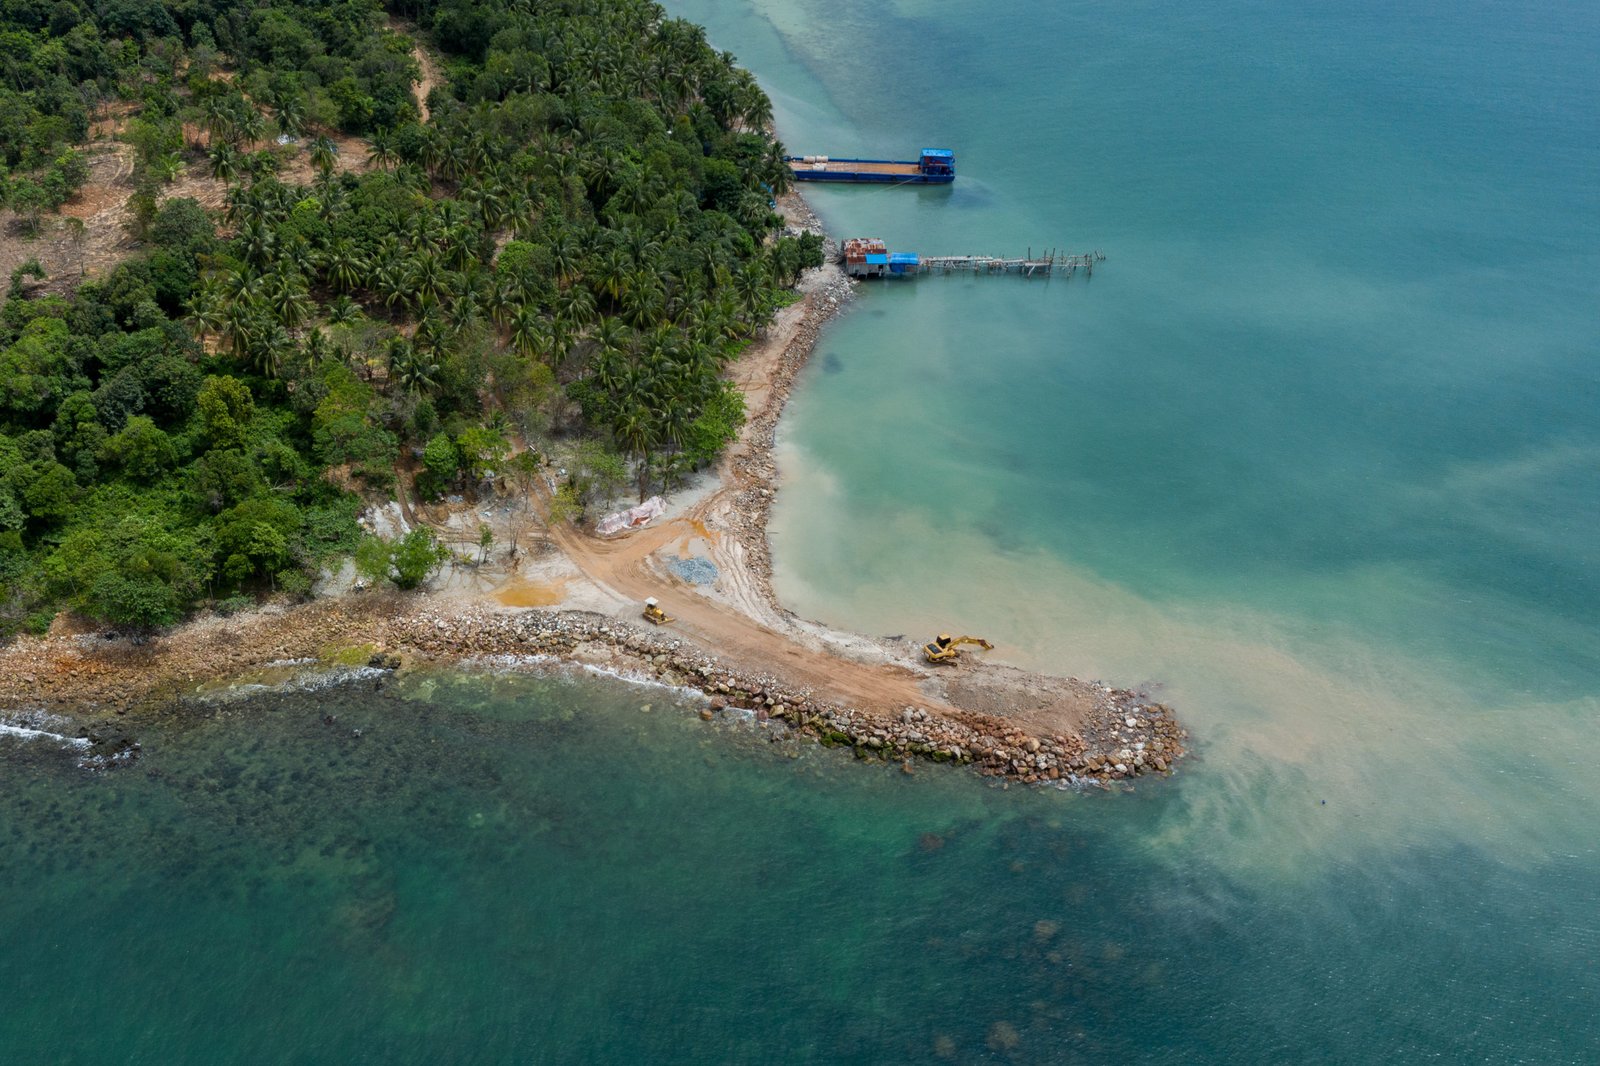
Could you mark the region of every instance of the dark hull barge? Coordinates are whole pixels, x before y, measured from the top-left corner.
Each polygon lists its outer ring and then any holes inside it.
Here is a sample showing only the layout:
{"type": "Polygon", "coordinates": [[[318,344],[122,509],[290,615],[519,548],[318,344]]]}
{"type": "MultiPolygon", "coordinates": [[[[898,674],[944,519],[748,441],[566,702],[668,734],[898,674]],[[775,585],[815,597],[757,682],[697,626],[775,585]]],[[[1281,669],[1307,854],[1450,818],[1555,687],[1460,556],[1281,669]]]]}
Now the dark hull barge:
{"type": "Polygon", "coordinates": [[[907,161],[831,158],[827,156],[790,156],[785,158],[796,181],[887,184],[951,184],[955,178],[954,152],[947,149],[924,149],[917,160],[907,161]]]}

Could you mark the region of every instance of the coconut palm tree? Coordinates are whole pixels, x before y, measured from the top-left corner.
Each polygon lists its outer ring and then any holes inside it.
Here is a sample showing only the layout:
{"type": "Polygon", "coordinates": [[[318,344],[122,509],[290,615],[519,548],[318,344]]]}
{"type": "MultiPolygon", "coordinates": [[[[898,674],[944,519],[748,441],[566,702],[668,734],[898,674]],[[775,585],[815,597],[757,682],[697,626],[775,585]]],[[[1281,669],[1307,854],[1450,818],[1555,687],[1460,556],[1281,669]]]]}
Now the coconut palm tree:
{"type": "Polygon", "coordinates": [[[585,287],[574,286],[561,293],[557,298],[556,304],[558,313],[565,322],[576,328],[581,328],[593,322],[596,316],[595,302],[592,293],[585,287]]]}
{"type": "Polygon", "coordinates": [[[769,128],[774,118],[770,99],[748,71],[740,70],[738,82],[738,104],[739,114],[746,129],[761,131],[769,128]]]}
{"type": "Polygon", "coordinates": [[[410,164],[395,166],[393,173],[395,182],[401,187],[419,193],[426,193],[430,188],[430,183],[427,172],[422,166],[410,164]]]}
{"type": "Polygon", "coordinates": [[[767,305],[768,286],[769,282],[765,268],[759,262],[754,260],[747,263],[733,276],[733,287],[741,302],[748,318],[753,321],[763,318],[767,305]]]}
{"type": "Polygon", "coordinates": [[[576,238],[568,232],[563,232],[550,249],[551,256],[558,283],[564,289],[578,276],[582,268],[582,250],[576,238]]]}
{"type": "Polygon", "coordinates": [[[241,167],[251,179],[257,181],[274,175],[278,169],[279,163],[277,156],[270,151],[263,150],[248,153],[241,158],[241,167]]]}
{"type": "Polygon", "coordinates": [[[264,283],[260,274],[247,271],[230,272],[223,276],[217,286],[224,300],[230,305],[238,303],[259,303],[264,291],[264,283]]]}
{"type": "Polygon", "coordinates": [[[239,170],[239,152],[230,144],[223,142],[212,147],[208,154],[210,172],[216,180],[226,183],[233,181],[239,170]]]}
{"type": "Polygon", "coordinates": [[[219,330],[226,339],[231,353],[237,358],[244,358],[256,343],[262,332],[263,322],[252,301],[236,300],[227,304],[222,311],[219,330]]]}
{"type": "Polygon", "coordinates": [[[592,280],[601,293],[609,297],[614,306],[619,300],[632,272],[632,263],[627,254],[621,248],[611,248],[602,254],[594,273],[592,280]]]}
{"type": "Polygon", "coordinates": [[[448,304],[445,313],[445,318],[453,337],[458,339],[479,325],[483,317],[479,302],[476,298],[467,297],[454,300],[448,304]]]}
{"type": "Polygon", "coordinates": [[[349,196],[344,186],[334,179],[330,178],[318,182],[318,200],[320,204],[319,216],[326,221],[330,221],[342,212],[348,204],[349,196]]]}
{"type": "Polygon", "coordinates": [[[775,141],[768,145],[763,158],[763,179],[775,198],[783,195],[793,189],[793,171],[784,158],[784,147],[775,141]]]}
{"type": "Polygon", "coordinates": [[[298,92],[286,92],[275,97],[273,101],[275,112],[275,121],[280,133],[289,136],[299,135],[304,125],[305,113],[303,100],[298,92]]]}
{"type": "MultiPolygon", "coordinates": [[[[436,389],[442,365],[416,346],[406,344],[404,354],[398,358],[391,354],[390,369],[390,380],[392,384],[401,388],[410,395],[426,394],[436,389]]],[[[391,344],[405,342],[397,340],[391,344]]]]}
{"type": "Polygon", "coordinates": [[[327,317],[330,325],[349,325],[359,320],[363,314],[360,305],[346,296],[339,296],[327,306],[327,317]]]}
{"type": "Polygon", "coordinates": [[[232,128],[240,143],[248,149],[266,135],[266,123],[260,112],[253,107],[246,104],[238,113],[232,128]]]}
{"type": "Polygon", "coordinates": [[[274,322],[262,323],[261,331],[253,338],[247,352],[250,364],[265,377],[278,377],[285,363],[296,351],[292,338],[282,325],[274,322]]]}
{"type": "Polygon", "coordinates": [[[656,275],[641,270],[634,272],[622,296],[621,304],[625,317],[635,329],[646,329],[658,323],[665,313],[666,293],[664,287],[656,275]]]}
{"type": "Polygon", "coordinates": [[[504,279],[495,275],[484,288],[481,302],[485,312],[494,324],[503,330],[514,320],[519,304],[510,284],[504,279]]]}
{"type": "Polygon", "coordinates": [[[661,253],[663,247],[647,232],[638,228],[631,228],[621,232],[622,245],[628,253],[636,267],[650,269],[653,262],[661,253]]]}
{"type": "Polygon", "coordinates": [[[247,217],[242,224],[236,240],[246,261],[259,270],[264,270],[272,261],[276,252],[278,241],[277,231],[266,221],[259,217],[247,217]]]}
{"type": "Polygon", "coordinates": [[[478,262],[478,237],[482,234],[475,226],[465,221],[449,227],[443,234],[444,258],[446,264],[450,269],[461,272],[478,262]]]}
{"type": "Polygon", "coordinates": [[[511,228],[518,237],[523,237],[532,231],[539,218],[539,202],[535,192],[530,189],[511,192],[506,199],[503,224],[511,228]]]}
{"type": "Polygon", "coordinates": [[[407,304],[412,294],[409,272],[405,263],[397,259],[381,263],[373,273],[372,289],[383,298],[384,305],[392,311],[396,306],[407,304]]]}
{"type": "Polygon", "coordinates": [[[516,314],[512,322],[511,335],[512,346],[520,355],[532,360],[542,360],[548,358],[554,347],[554,333],[544,318],[532,306],[523,306],[516,314]]]}
{"type": "Polygon", "coordinates": [[[641,396],[629,396],[623,398],[610,428],[619,445],[628,453],[638,457],[639,501],[643,502],[648,494],[651,455],[659,443],[660,426],[655,413],[646,406],[641,396]]]}
{"type": "Polygon", "coordinates": [[[207,148],[214,148],[218,139],[225,139],[232,131],[234,120],[230,99],[220,95],[215,95],[208,98],[202,108],[201,124],[207,135],[207,148]]]}
{"type": "Polygon", "coordinates": [[[314,327],[308,331],[305,338],[304,351],[307,361],[314,365],[319,364],[329,356],[331,351],[328,335],[320,328],[314,327]]]}
{"type": "Polygon", "coordinates": [[[297,272],[291,270],[272,274],[265,279],[264,293],[265,303],[280,324],[287,330],[294,330],[306,322],[316,306],[308,294],[304,278],[297,272]]]}
{"type": "Polygon", "coordinates": [[[416,308],[431,308],[455,290],[455,278],[441,257],[430,251],[424,251],[413,259],[406,270],[405,278],[411,294],[411,302],[416,308]]]}
{"type": "Polygon", "coordinates": [[[348,237],[340,237],[335,240],[321,256],[320,262],[323,278],[336,293],[347,293],[358,287],[368,268],[368,263],[361,255],[354,241],[348,237]]]}
{"type": "Polygon", "coordinates": [[[370,136],[367,160],[370,165],[381,170],[391,170],[399,161],[399,156],[394,146],[394,135],[391,129],[379,129],[370,136]]]}
{"type": "Polygon", "coordinates": [[[632,339],[631,330],[619,319],[608,316],[601,319],[592,337],[602,353],[620,354],[626,351],[632,339]]]}
{"type": "Polygon", "coordinates": [[[311,163],[318,173],[325,178],[330,175],[336,163],[338,154],[338,147],[327,135],[319,135],[310,142],[309,151],[311,163]]]}
{"type": "Polygon", "coordinates": [[[191,299],[189,320],[198,341],[203,342],[208,335],[221,331],[224,327],[227,302],[218,284],[209,282],[196,291],[191,299]]]}

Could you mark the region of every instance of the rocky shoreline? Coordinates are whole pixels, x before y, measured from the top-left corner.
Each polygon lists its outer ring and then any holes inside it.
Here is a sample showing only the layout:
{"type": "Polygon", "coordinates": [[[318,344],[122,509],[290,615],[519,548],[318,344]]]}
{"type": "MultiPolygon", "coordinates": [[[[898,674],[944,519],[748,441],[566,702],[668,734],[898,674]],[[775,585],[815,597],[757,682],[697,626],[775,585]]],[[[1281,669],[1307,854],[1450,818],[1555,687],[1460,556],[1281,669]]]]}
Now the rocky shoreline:
{"type": "MultiPolygon", "coordinates": [[[[687,641],[664,638],[603,616],[563,612],[525,612],[516,616],[475,611],[452,617],[425,612],[391,628],[389,637],[413,652],[454,662],[495,654],[543,655],[612,669],[626,676],[699,691],[709,700],[699,714],[706,722],[751,711],[758,722],[779,722],[828,746],[851,746],[859,757],[908,762],[913,759],[975,765],[982,774],[1033,784],[1048,781],[1108,783],[1149,773],[1165,773],[1183,752],[1184,735],[1168,707],[1131,691],[1101,687],[1092,737],[1032,736],[1004,718],[968,713],[956,718],[909,706],[894,716],[841,706],[770,676],[754,676],[731,668],[687,641]]],[[[394,663],[378,651],[374,665],[394,663]]]]}
{"type": "Polygon", "coordinates": [[[9,682],[0,693],[0,709],[71,718],[101,766],[130,761],[137,751],[140,722],[200,694],[217,681],[286,662],[303,661],[375,667],[386,671],[461,664],[497,656],[544,657],[607,668],[622,676],[699,691],[707,700],[699,715],[709,723],[750,717],[830,746],[851,747],[859,758],[901,762],[909,772],[913,760],[971,765],[984,775],[1027,783],[1104,784],[1168,770],[1183,753],[1185,737],[1168,707],[1131,691],[1096,685],[1095,715],[1081,736],[1034,735],[1004,717],[968,712],[936,714],[911,705],[894,715],[845,707],[771,677],[735,670],[687,640],[670,639],[603,615],[567,611],[466,609],[448,612],[422,599],[370,594],[351,601],[327,601],[245,618],[203,620],[185,633],[138,643],[121,635],[92,634],[19,642],[0,655],[9,682]]]}
{"type": "Polygon", "coordinates": [[[725,465],[725,476],[733,476],[739,487],[732,497],[732,509],[721,517],[743,548],[745,566],[759,595],[772,610],[786,618],[793,614],[779,602],[772,584],[773,569],[767,528],[777,488],[778,473],[773,457],[776,429],[800,371],[806,366],[824,327],[853,297],[853,283],[833,264],[839,249],[798,191],[785,195],[781,206],[792,223],[791,230],[815,232],[824,238],[825,274],[820,288],[806,296],[810,305],[795,334],[781,353],[770,382],[771,397],[763,410],[752,417],[741,434],[740,443],[725,465]]]}

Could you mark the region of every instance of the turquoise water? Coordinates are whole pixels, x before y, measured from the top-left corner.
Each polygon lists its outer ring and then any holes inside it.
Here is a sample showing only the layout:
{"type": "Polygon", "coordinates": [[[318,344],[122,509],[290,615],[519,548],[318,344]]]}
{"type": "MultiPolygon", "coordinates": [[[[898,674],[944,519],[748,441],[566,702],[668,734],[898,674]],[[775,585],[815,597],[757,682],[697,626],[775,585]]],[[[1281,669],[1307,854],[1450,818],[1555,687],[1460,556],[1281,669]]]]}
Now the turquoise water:
{"type": "Polygon", "coordinates": [[[954,146],[962,174],[953,190],[823,189],[812,199],[832,228],[929,253],[1099,247],[1111,257],[1091,282],[936,279],[870,288],[825,336],[785,423],[775,545],[780,593],[804,614],[877,634],[960,628],[996,639],[1011,662],[1160,687],[1195,730],[1198,752],[1177,778],[1116,797],[1000,790],[959,772],[900,773],[748,728],[707,727],[672,694],[600,680],[461,674],[279,694],[199,709],[141,731],[145,756],[121,771],[89,772],[49,740],[0,735],[0,1054],[4,1062],[1368,1062],[1593,1062],[1600,1043],[1600,771],[1600,641],[1597,636],[1600,278],[1600,19],[1580,5],[1007,5],[677,2],[763,78],[791,148],[840,156],[954,146]]]}
{"type": "Polygon", "coordinates": [[[825,336],[785,422],[774,542],[779,593],[803,615],[873,633],[982,632],[1013,662],[1082,675],[1161,683],[1199,733],[1212,791],[1168,817],[1254,864],[1345,861],[1448,840],[1526,863],[1581,849],[1600,810],[1600,779],[1588,754],[1600,739],[1600,79],[1600,20],[1589,6],[1263,4],[861,5],[812,2],[681,5],[773,84],[782,135],[796,151],[846,155],[956,146],[961,176],[952,190],[815,189],[810,198],[836,234],[876,234],[917,252],[1015,254],[1048,246],[1108,253],[1092,281],[949,278],[874,284],[825,336]],[[1261,809],[1261,796],[1327,799],[1364,812],[1360,827],[1319,825],[1305,809],[1261,809]]]}
{"type": "Polygon", "coordinates": [[[984,788],[967,775],[929,770],[911,776],[748,726],[708,727],[671,693],[605,681],[488,674],[413,677],[376,693],[369,682],[198,709],[143,734],[144,757],[117,773],[86,774],[56,745],[1,740],[7,783],[0,795],[1,1046],[7,1062],[650,1063],[1147,1062],[1417,1061],[1585,1061],[1594,1048],[1596,882],[1586,859],[1565,857],[1540,865],[1541,892],[1530,899],[1526,877],[1459,845],[1420,849],[1376,868],[1353,863],[1286,886],[1204,860],[1162,834],[1169,809],[1208,787],[1202,774],[1119,797],[984,788]]]}

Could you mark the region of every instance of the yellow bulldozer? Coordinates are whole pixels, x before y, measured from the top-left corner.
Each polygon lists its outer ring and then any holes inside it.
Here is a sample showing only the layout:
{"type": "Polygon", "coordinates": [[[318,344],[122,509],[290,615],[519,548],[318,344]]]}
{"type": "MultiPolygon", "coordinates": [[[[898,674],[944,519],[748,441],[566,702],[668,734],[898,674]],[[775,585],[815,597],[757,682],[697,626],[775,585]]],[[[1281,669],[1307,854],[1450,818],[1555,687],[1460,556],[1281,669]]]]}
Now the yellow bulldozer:
{"type": "Polygon", "coordinates": [[[673,621],[660,607],[656,598],[650,597],[645,602],[643,617],[648,621],[656,625],[662,625],[673,621]]]}
{"type": "Polygon", "coordinates": [[[987,650],[992,650],[994,644],[984,639],[965,635],[958,637],[953,637],[948,634],[940,634],[935,640],[924,645],[923,649],[925,657],[929,663],[951,665],[957,662],[960,656],[959,646],[964,645],[975,645],[987,650]]]}

